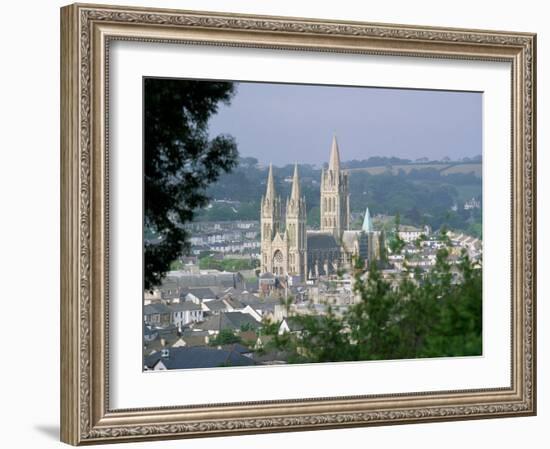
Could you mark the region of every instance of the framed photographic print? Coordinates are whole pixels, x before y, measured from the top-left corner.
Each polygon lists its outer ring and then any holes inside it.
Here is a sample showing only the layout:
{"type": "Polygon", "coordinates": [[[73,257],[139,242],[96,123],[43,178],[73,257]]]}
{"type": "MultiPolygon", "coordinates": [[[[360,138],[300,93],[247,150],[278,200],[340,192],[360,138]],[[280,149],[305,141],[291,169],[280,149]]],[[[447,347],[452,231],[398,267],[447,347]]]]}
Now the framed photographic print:
{"type": "Polygon", "coordinates": [[[107,6],[73,5],[61,9],[61,132],[62,220],[61,439],[70,444],[98,443],[531,415],[536,413],[535,277],[536,273],[535,136],[536,39],[534,34],[107,6]]]}

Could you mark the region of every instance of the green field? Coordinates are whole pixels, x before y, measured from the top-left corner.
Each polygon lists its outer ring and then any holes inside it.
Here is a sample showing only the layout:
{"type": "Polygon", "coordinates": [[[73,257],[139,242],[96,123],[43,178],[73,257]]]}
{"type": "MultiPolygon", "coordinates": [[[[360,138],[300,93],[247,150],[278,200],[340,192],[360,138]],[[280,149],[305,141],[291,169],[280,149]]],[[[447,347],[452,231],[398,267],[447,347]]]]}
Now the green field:
{"type": "Polygon", "coordinates": [[[348,169],[348,172],[353,173],[365,172],[374,175],[378,175],[390,171],[394,174],[398,174],[401,170],[407,174],[414,170],[434,169],[439,171],[441,175],[446,175],[458,173],[468,174],[469,173],[474,173],[477,177],[481,177],[482,173],[482,163],[471,163],[457,164],[450,163],[446,164],[409,164],[386,166],[379,166],[348,169]]]}
{"type": "Polygon", "coordinates": [[[482,176],[482,163],[473,163],[471,164],[461,164],[453,165],[441,171],[441,175],[447,175],[455,173],[461,173],[465,174],[470,173],[474,173],[478,177],[482,176]]]}

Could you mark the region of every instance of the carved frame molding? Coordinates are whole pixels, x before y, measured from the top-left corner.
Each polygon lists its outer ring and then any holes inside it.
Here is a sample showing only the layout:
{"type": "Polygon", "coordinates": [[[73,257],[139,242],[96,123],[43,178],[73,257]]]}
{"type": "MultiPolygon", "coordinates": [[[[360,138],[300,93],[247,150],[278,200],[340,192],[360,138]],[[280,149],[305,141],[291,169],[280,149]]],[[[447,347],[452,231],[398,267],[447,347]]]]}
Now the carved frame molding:
{"type": "Polygon", "coordinates": [[[535,340],[536,212],[535,131],[536,38],[535,34],[319,20],[74,4],[61,9],[61,172],[61,309],[61,436],[63,441],[73,444],[300,430],[509,416],[532,415],[536,413],[536,344],[535,340]],[[512,387],[508,389],[478,390],[337,398],[307,398],[294,400],[135,410],[110,410],[108,404],[108,188],[108,65],[109,43],[114,39],[295,50],[300,51],[323,51],[425,57],[509,61],[512,65],[512,212],[512,328],[512,387]]]}

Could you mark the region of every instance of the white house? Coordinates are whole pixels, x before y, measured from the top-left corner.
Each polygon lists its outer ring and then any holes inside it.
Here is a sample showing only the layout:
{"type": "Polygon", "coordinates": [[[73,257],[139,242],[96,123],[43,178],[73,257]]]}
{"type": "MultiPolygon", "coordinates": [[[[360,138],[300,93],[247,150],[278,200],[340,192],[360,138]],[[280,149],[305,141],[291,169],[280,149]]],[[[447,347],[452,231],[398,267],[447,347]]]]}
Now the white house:
{"type": "Polygon", "coordinates": [[[172,323],[179,328],[183,327],[187,324],[194,322],[199,322],[203,320],[203,311],[200,305],[194,303],[190,301],[184,301],[179,303],[170,305],[169,307],[172,312],[172,323]]]}
{"type": "Polygon", "coordinates": [[[243,313],[245,313],[251,315],[255,320],[260,321],[262,320],[262,316],[253,308],[249,305],[245,305],[247,306],[243,308],[245,309],[239,310],[243,313]]]}
{"type": "Polygon", "coordinates": [[[407,242],[412,242],[416,240],[423,235],[428,237],[430,233],[430,229],[427,225],[423,228],[416,228],[412,226],[401,226],[398,232],[398,237],[407,242]]]}

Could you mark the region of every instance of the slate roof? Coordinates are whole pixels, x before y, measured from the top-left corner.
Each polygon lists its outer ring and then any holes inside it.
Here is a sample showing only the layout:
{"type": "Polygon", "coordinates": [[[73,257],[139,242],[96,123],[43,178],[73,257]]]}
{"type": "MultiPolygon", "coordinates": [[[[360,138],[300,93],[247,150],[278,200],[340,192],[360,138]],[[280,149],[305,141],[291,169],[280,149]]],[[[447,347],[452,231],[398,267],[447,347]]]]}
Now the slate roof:
{"type": "Polygon", "coordinates": [[[253,352],[251,349],[239,343],[233,343],[235,344],[224,345],[222,346],[222,350],[232,351],[236,352],[240,354],[245,354],[253,352]]]}
{"type": "Polygon", "coordinates": [[[237,275],[233,273],[213,271],[212,269],[211,272],[198,274],[183,272],[170,272],[165,279],[160,289],[165,291],[166,287],[173,289],[177,288],[210,287],[218,286],[227,288],[235,286],[237,281],[237,275]]]}
{"type": "Polygon", "coordinates": [[[255,329],[259,328],[262,325],[251,316],[251,315],[239,312],[223,312],[218,315],[214,315],[210,317],[203,323],[196,326],[203,330],[209,330],[218,331],[227,329],[234,330],[238,330],[245,326],[255,329]]]}
{"type": "Polygon", "coordinates": [[[249,366],[258,364],[251,359],[242,355],[236,351],[211,348],[212,347],[195,346],[197,347],[191,347],[169,348],[169,357],[163,357],[160,351],[145,358],[145,365],[152,368],[161,360],[164,365],[168,369],[182,369],[203,368],[229,366],[249,366]]]}
{"type": "Polygon", "coordinates": [[[207,337],[203,335],[192,335],[188,336],[182,336],[181,339],[186,343],[186,347],[202,346],[206,346],[207,344],[207,337]]]}
{"type": "Polygon", "coordinates": [[[202,287],[191,287],[193,288],[188,288],[188,293],[189,293],[200,299],[214,299],[218,297],[214,291],[210,288],[202,287]]]}
{"type": "Polygon", "coordinates": [[[327,250],[338,249],[339,246],[335,238],[332,234],[317,232],[313,232],[309,231],[307,234],[307,250],[327,250]]]}
{"type": "Polygon", "coordinates": [[[227,305],[221,300],[213,300],[209,301],[206,301],[202,303],[212,311],[222,311],[227,310],[227,305]]]}
{"type": "Polygon", "coordinates": [[[165,314],[170,314],[171,312],[170,308],[164,304],[160,303],[153,303],[151,304],[145,305],[143,310],[144,314],[144,315],[165,314]]]}
{"type": "Polygon", "coordinates": [[[181,301],[183,302],[173,304],[168,307],[174,312],[187,311],[201,310],[201,306],[192,302],[193,301],[181,301]]]}
{"type": "Polygon", "coordinates": [[[144,323],[143,324],[143,333],[144,337],[151,337],[155,336],[155,338],[158,334],[158,331],[153,329],[149,326],[144,323]]]}
{"type": "Polygon", "coordinates": [[[281,303],[280,299],[276,298],[270,298],[272,297],[263,299],[257,298],[253,300],[245,301],[244,303],[252,308],[257,311],[259,310],[264,311],[274,311],[276,305],[282,304],[281,303]]]}
{"type": "Polygon", "coordinates": [[[164,345],[163,345],[160,337],[150,342],[144,343],[144,354],[147,355],[161,350],[169,347],[179,340],[179,337],[176,335],[169,335],[161,338],[164,339],[164,345]]]}
{"type": "Polygon", "coordinates": [[[192,336],[206,336],[210,335],[208,331],[206,330],[194,330],[186,329],[181,333],[182,337],[186,338],[192,336]]]}
{"type": "Polygon", "coordinates": [[[247,301],[251,300],[255,300],[259,299],[259,297],[247,291],[243,291],[242,293],[236,294],[232,294],[231,297],[232,299],[237,300],[245,305],[247,301]]]}
{"type": "Polygon", "coordinates": [[[235,298],[230,296],[226,296],[228,297],[224,298],[227,303],[232,307],[235,309],[241,309],[245,307],[245,306],[242,302],[235,298]]]}
{"type": "Polygon", "coordinates": [[[154,330],[158,333],[159,337],[169,337],[173,335],[177,335],[178,331],[178,327],[174,324],[170,324],[164,327],[154,327],[154,330]]]}

